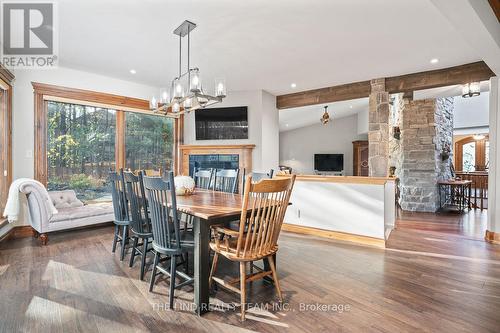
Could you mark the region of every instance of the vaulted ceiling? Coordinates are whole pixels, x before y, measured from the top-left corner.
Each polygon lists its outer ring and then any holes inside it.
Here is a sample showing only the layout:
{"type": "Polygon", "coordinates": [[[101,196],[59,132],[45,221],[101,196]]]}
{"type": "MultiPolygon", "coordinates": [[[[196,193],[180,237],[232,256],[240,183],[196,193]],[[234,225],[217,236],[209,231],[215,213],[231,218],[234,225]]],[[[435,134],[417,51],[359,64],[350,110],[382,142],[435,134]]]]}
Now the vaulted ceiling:
{"type": "Polygon", "coordinates": [[[177,70],[178,54],[178,41],[171,32],[184,20],[188,19],[198,24],[198,28],[192,33],[192,64],[200,67],[205,86],[211,86],[215,76],[225,76],[229,90],[265,89],[275,95],[339,84],[452,66],[481,60],[429,0],[261,0],[245,1],[223,0],[200,1],[192,0],[105,0],[61,0],[58,5],[60,65],[160,87],[167,86],[177,70]],[[432,58],[440,59],[436,65],[429,62],[432,58]],[[129,69],[135,69],[137,73],[132,75],[129,69]],[[290,83],[296,83],[297,87],[292,89],[290,83]]]}

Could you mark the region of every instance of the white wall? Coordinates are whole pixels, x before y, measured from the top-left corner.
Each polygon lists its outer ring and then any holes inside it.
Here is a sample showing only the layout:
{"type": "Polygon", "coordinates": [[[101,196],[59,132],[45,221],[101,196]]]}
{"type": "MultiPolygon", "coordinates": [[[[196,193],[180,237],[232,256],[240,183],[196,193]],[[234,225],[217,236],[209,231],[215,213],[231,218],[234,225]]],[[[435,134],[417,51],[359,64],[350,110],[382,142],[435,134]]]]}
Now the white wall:
{"type": "Polygon", "coordinates": [[[460,96],[454,97],[454,129],[481,127],[487,127],[489,123],[489,92],[482,92],[481,95],[470,98],[464,98],[460,96]]]}
{"type": "Polygon", "coordinates": [[[280,164],[292,167],[294,173],[303,174],[313,174],[314,170],[314,163],[313,159],[315,153],[339,153],[344,154],[344,167],[345,175],[352,175],[353,168],[352,141],[366,139],[366,136],[358,135],[357,114],[353,116],[335,119],[327,125],[318,124],[300,128],[280,133],[280,164]]]}
{"type": "MultiPolygon", "coordinates": [[[[34,103],[32,82],[44,83],[108,93],[132,97],[148,99],[160,89],[158,88],[116,79],[81,71],[65,68],[59,68],[51,70],[18,70],[14,72],[15,76],[15,80],[13,86],[13,128],[12,132],[13,152],[13,179],[22,178],[33,178],[34,174],[34,160],[33,156],[34,144],[34,103]]],[[[26,209],[16,225],[20,225],[27,224],[26,217],[26,209]]],[[[6,231],[7,230],[1,230],[0,235],[6,231]]]]}
{"type": "Polygon", "coordinates": [[[369,130],[369,112],[368,107],[367,109],[360,111],[357,115],[357,131],[358,135],[368,134],[369,130]]]}
{"type": "Polygon", "coordinates": [[[196,140],[195,131],[195,117],[193,112],[185,116],[184,144],[211,145],[252,144],[256,145],[253,151],[252,158],[253,171],[261,172],[278,167],[279,145],[279,116],[276,106],[275,96],[261,90],[253,91],[230,91],[222,103],[213,107],[223,107],[244,106],[248,106],[248,139],[224,140],[196,140]]]}
{"type": "Polygon", "coordinates": [[[490,166],[488,184],[488,219],[487,230],[497,233],[500,233],[500,222],[498,219],[500,216],[500,183],[499,179],[500,172],[499,168],[500,162],[500,153],[499,155],[500,139],[499,133],[500,127],[500,81],[498,77],[495,77],[490,80],[491,87],[489,109],[490,115],[490,166]]]}

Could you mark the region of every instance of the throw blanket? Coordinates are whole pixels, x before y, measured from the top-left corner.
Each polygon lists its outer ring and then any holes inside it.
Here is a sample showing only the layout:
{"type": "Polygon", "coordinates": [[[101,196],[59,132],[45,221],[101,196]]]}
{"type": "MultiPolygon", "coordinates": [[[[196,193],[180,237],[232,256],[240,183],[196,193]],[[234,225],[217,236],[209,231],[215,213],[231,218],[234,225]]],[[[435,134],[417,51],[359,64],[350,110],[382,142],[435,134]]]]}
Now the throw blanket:
{"type": "Polygon", "coordinates": [[[12,182],[10,187],[7,201],[3,216],[8,218],[8,221],[11,223],[17,221],[20,213],[20,195],[23,194],[19,191],[20,187],[26,184],[31,184],[44,194],[47,199],[45,203],[47,206],[47,211],[53,214],[59,213],[54,206],[44,185],[37,181],[32,179],[25,178],[21,178],[12,182]]]}

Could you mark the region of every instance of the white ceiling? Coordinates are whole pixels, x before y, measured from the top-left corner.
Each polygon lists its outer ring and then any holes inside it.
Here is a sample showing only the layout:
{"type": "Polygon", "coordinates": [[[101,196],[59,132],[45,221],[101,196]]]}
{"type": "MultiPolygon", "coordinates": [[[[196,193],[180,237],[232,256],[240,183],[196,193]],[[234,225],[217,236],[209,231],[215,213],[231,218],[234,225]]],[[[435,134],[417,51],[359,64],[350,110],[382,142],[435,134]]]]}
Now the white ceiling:
{"type": "Polygon", "coordinates": [[[279,121],[280,131],[286,131],[316,124],[320,124],[320,120],[324,112],[324,106],[328,104],[328,112],[330,116],[330,121],[334,121],[337,119],[357,114],[368,109],[368,97],[359,99],[337,102],[326,104],[320,104],[296,108],[284,109],[279,111],[279,121]]]}
{"type": "Polygon", "coordinates": [[[168,85],[177,70],[178,54],[178,41],[171,32],[184,20],[188,19],[198,24],[198,28],[192,33],[192,64],[200,67],[206,85],[211,85],[215,76],[225,76],[229,90],[244,90],[261,89],[278,94],[382,77],[452,66],[481,60],[429,0],[261,0],[245,1],[223,0],[59,0],[59,33],[60,65],[160,87],[168,85]],[[439,63],[434,65],[428,61],[432,58],[439,58],[439,63]],[[289,86],[293,81],[298,85],[295,90],[289,86]],[[137,75],[130,74],[129,69],[136,69],[137,75]]]}

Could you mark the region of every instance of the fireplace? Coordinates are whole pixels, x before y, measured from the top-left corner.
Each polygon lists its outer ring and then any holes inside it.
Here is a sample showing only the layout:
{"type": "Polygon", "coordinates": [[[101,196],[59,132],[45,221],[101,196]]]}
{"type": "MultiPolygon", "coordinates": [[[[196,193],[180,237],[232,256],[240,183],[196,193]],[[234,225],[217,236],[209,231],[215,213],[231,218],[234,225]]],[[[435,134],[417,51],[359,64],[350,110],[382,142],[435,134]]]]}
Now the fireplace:
{"type": "Polygon", "coordinates": [[[238,168],[241,170],[245,169],[247,173],[252,171],[252,151],[255,145],[251,144],[245,144],[241,145],[184,145],[180,146],[181,153],[180,166],[179,170],[182,175],[193,175],[194,166],[201,168],[217,168],[234,169],[238,168]]]}
{"type": "Polygon", "coordinates": [[[239,169],[239,154],[216,154],[198,155],[192,154],[194,155],[189,155],[189,175],[192,177],[194,173],[194,169],[239,169]]]}

